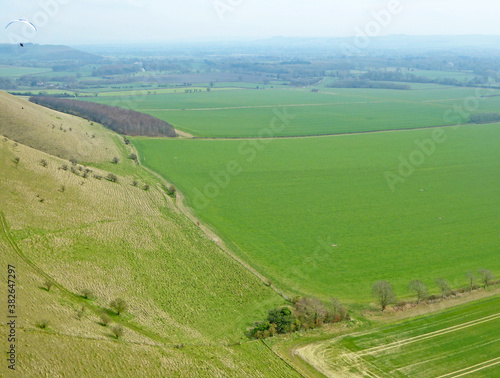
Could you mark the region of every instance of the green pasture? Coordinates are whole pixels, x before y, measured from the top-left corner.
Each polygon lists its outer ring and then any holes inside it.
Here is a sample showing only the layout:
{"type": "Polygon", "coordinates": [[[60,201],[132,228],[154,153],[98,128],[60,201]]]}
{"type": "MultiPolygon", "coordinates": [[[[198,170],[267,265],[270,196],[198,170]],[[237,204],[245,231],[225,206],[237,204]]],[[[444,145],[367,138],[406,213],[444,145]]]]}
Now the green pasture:
{"type": "Polygon", "coordinates": [[[23,67],[3,65],[0,65],[0,77],[6,77],[15,78],[26,75],[45,74],[53,73],[51,69],[43,68],[23,67]]]}
{"type": "MultiPolygon", "coordinates": [[[[155,90],[135,91],[136,96],[113,96],[110,92],[88,100],[105,104],[129,108],[155,116],[172,124],[178,129],[202,137],[254,137],[316,135],[415,128],[453,124],[458,123],[452,113],[457,113],[456,109],[467,109],[459,113],[467,115],[471,112],[495,111],[500,108],[500,97],[485,97],[480,96],[500,94],[500,91],[481,89],[434,86],[426,89],[406,91],[388,90],[327,88],[318,93],[313,93],[306,89],[226,90],[185,94],[183,89],[177,89],[178,94],[163,94],[151,95],[155,90]],[[291,122],[284,127],[276,126],[276,117],[286,111],[291,122]]],[[[460,122],[467,122],[467,116],[460,116],[460,122]]]]}
{"type": "Polygon", "coordinates": [[[335,296],[347,301],[370,301],[370,287],[376,280],[383,279],[393,282],[398,297],[408,297],[407,285],[410,279],[422,279],[435,293],[434,277],[447,278],[454,288],[466,285],[465,272],[485,268],[500,273],[499,249],[500,201],[500,124],[421,130],[343,136],[262,140],[180,140],[133,138],[143,163],[175,183],[188,197],[191,205],[202,219],[216,228],[245,259],[280,286],[294,292],[317,295],[326,298],[335,296]],[[410,159],[416,163],[408,167],[410,159]],[[438,143],[428,141],[434,137],[438,143]]]}
{"type": "Polygon", "coordinates": [[[335,341],[323,343],[325,352],[324,356],[332,368],[340,370],[346,369],[353,373],[367,370],[379,376],[390,377],[456,377],[461,376],[498,377],[500,373],[500,358],[498,354],[500,343],[498,332],[500,325],[500,297],[495,297],[465,305],[427,316],[416,318],[392,325],[376,328],[371,332],[347,336],[335,341]],[[349,358],[350,364],[345,366],[349,358]]]}

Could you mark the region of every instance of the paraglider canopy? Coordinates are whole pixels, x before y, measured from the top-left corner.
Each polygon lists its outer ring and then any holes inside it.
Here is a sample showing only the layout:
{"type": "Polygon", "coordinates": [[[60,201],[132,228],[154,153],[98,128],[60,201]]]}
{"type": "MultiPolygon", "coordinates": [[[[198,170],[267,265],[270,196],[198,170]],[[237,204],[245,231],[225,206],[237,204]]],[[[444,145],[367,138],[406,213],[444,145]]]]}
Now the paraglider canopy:
{"type": "Polygon", "coordinates": [[[29,21],[25,19],[15,19],[8,23],[5,28],[6,30],[11,24],[18,23],[23,23],[29,25],[35,31],[37,31],[37,29],[35,25],[29,21]]]}

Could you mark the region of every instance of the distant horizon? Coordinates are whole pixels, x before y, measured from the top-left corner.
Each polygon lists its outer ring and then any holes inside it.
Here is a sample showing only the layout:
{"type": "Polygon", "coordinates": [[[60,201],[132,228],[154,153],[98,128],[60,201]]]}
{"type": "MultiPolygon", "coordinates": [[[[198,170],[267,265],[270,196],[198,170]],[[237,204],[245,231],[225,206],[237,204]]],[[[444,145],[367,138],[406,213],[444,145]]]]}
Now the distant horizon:
{"type": "Polygon", "coordinates": [[[500,24],[497,19],[500,9],[500,4],[495,0],[477,0],[473,3],[463,0],[418,1],[402,0],[312,0],[306,3],[301,0],[192,0],[184,2],[177,2],[166,0],[88,0],[84,2],[69,0],[51,0],[47,2],[26,1],[6,4],[1,7],[0,25],[6,25],[13,19],[24,18],[34,23],[38,28],[38,32],[32,32],[22,25],[13,25],[0,33],[0,43],[31,42],[42,44],[60,44],[87,45],[107,43],[142,43],[146,41],[161,43],[180,40],[256,39],[267,39],[276,36],[303,38],[337,38],[354,37],[364,33],[371,37],[393,35],[500,35],[500,24]]]}
{"type": "MultiPolygon", "coordinates": [[[[128,46],[141,45],[146,46],[175,44],[182,43],[207,43],[256,42],[277,40],[281,39],[296,40],[353,40],[356,36],[289,36],[276,35],[268,37],[253,37],[249,36],[231,37],[191,37],[181,38],[159,41],[136,41],[96,42],[82,42],[50,43],[26,42],[25,46],[30,44],[44,46],[54,45],[76,46],[128,46]]],[[[500,38],[500,33],[498,34],[453,34],[455,35],[443,34],[426,35],[416,34],[394,34],[372,37],[370,38],[374,40],[387,39],[395,37],[402,37],[429,39],[434,38],[444,38],[457,39],[470,37],[479,38],[500,38]]],[[[0,45],[10,45],[13,43],[4,42],[0,42],[0,45]]]]}

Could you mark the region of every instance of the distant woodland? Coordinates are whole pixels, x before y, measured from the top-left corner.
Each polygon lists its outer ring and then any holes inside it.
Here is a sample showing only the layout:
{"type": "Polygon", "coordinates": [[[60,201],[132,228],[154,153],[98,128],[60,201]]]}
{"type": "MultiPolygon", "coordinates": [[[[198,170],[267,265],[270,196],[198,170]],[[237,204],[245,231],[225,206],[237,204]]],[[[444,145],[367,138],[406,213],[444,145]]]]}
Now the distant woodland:
{"type": "Polygon", "coordinates": [[[118,133],[131,136],[168,137],[175,137],[176,135],[173,126],[164,121],[149,115],[126,109],[94,103],[88,102],[41,96],[32,96],[29,100],[34,103],[62,112],[80,117],[103,125],[118,133]]]}

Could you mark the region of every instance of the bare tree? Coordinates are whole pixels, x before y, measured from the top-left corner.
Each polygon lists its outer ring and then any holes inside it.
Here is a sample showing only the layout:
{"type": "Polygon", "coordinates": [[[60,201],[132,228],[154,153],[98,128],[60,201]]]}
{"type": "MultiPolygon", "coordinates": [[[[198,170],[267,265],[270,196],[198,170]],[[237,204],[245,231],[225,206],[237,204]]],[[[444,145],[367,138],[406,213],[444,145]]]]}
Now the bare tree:
{"type": "Polygon", "coordinates": [[[126,311],[127,307],[126,301],[121,298],[117,298],[110,303],[110,307],[114,310],[115,310],[118,315],[123,312],[126,311]]]}
{"type": "Polygon", "coordinates": [[[49,292],[53,285],[53,283],[51,280],[47,279],[46,279],[43,284],[44,288],[49,292]]]}
{"type": "Polygon", "coordinates": [[[344,320],[348,318],[349,317],[348,312],[346,308],[338,299],[332,297],[331,302],[334,314],[338,314],[340,316],[340,320],[344,320]]]}
{"type": "Polygon", "coordinates": [[[110,324],[111,323],[111,319],[109,315],[107,313],[103,312],[100,316],[101,321],[100,324],[104,326],[106,326],[110,324]]]}
{"type": "Polygon", "coordinates": [[[387,306],[395,301],[395,297],[393,289],[391,285],[388,281],[383,281],[379,280],[373,285],[372,290],[372,295],[376,298],[378,303],[381,307],[383,312],[387,306]]]}
{"type": "Polygon", "coordinates": [[[117,340],[119,338],[123,335],[123,327],[119,325],[117,325],[112,328],[113,335],[114,334],[117,340]]]}
{"type": "Polygon", "coordinates": [[[81,320],[82,318],[85,314],[85,307],[83,306],[78,310],[77,311],[76,315],[78,320],[81,320]]]}
{"type": "Polygon", "coordinates": [[[490,270],[484,269],[480,269],[479,271],[478,269],[479,280],[483,285],[485,289],[494,279],[494,275],[493,274],[490,270]]]}
{"type": "Polygon", "coordinates": [[[447,281],[443,278],[436,278],[435,281],[436,285],[440,288],[442,296],[441,297],[441,298],[445,298],[445,297],[450,291],[450,287],[447,281]]]}
{"type": "Polygon", "coordinates": [[[410,291],[416,294],[417,298],[417,304],[428,295],[428,291],[427,287],[422,281],[418,280],[412,280],[409,285],[408,287],[409,291],[410,291]]]}
{"type": "Polygon", "coordinates": [[[82,290],[82,297],[86,299],[92,299],[93,297],[93,292],[89,289],[86,288],[82,290]]]}
{"type": "Polygon", "coordinates": [[[118,180],[117,176],[111,173],[110,172],[107,176],[107,180],[111,181],[112,182],[117,182],[118,180]]]}
{"type": "Polygon", "coordinates": [[[476,279],[475,275],[473,271],[468,271],[466,275],[467,278],[469,283],[470,291],[471,293],[473,289],[476,279]]]}

